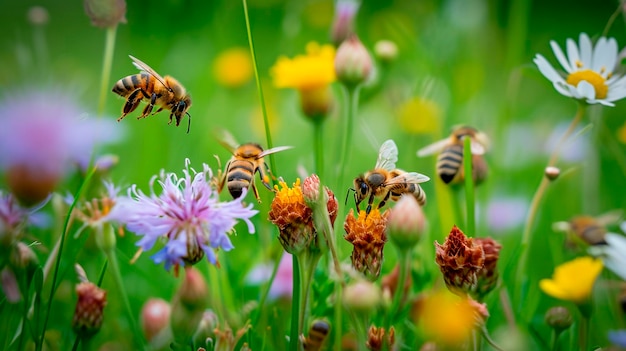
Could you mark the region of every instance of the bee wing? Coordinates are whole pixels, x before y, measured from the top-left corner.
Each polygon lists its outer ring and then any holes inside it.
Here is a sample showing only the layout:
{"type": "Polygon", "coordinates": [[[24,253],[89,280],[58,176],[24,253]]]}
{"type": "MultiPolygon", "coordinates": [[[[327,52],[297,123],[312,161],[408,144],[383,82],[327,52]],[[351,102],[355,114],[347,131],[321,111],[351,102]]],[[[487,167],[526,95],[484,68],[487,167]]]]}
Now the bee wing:
{"type": "Polygon", "coordinates": [[[422,148],[417,151],[417,156],[419,157],[423,157],[431,155],[442,151],[450,142],[449,138],[447,138],[435,142],[426,146],[422,148]]]}
{"type": "Polygon", "coordinates": [[[623,216],[623,211],[620,209],[616,209],[603,214],[596,217],[596,220],[601,224],[605,226],[606,226],[619,223],[622,220],[623,216]]]}
{"type": "Polygon", "coordinates": [[[258,155],[257,158],[261,158],[267,155],[290,149],[295,148],[292,146],[278,146],[280,147],[276,147],[266,150],[265,150],[258,155]]]}
{"type": "Polygon", "coordinates": [[[215,137],[220,144],[225,148],[233,155],[235,151],[239,145],[235,138],[234,137],[231,133],[224,129],[216,129],[214,132],[215,137]]]}
{"type": "Polygon", "coordinates": [[[470,144],[471,152],[474,155],[482,155],[486,152],[486,148],[479,142],[473,139],[472,139],[470,144]]]}
{"type": "Polygon", "coordinates": [[[393,140],[389,139],[384,142],[381,146],[379,152],[375,168],[379,169],[384,169],[390,171],[395,169],[395,165],[398,159],[398,150],[396,145],[393,140]]]}
{"type": "Polygon", "coordinates": [[[129,55],[129,56],[133,62],[133,65],[141,71],[145,72],[151,75],[166,87],[169,89],[170,87],[165,83],[165,79],[158,74],[158,73],[145,63],[131,55],[129,55]]]}
{"type": "Polygon", "coordinates": [[[385,185],[402,184],[417,184],[426,182],[430,180],[428,176],[415,172],[410,172],[408,173],[404,173],[395,177],[391,179],[387,182],[385,182],[385,185]]]}

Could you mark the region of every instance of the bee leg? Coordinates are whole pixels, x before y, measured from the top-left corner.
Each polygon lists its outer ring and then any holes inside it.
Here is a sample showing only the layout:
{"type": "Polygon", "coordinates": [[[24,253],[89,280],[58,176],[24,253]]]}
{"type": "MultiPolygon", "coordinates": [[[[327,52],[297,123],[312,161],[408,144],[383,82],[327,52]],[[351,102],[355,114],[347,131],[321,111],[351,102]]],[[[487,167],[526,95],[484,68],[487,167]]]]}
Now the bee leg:
{"type": "Polygon", "coordinates": [[[371,213],[372,206],[374,199],[374,195],[375,195],[374,191],[372,191],[370,196],[368,200],[368,205],[366,209],[366,215],[369,215],[370,211],[371,213]]]}
{"type": "Polygon", "coordinates": [[[391,194],[391,191],[389,191],[383,199],[383,200],[380,201],[377,208],[379,209],[385,205],[391,194]]]}
{"type": "Polygon", "coordinates": [[[161,107],[153,113],[153,115],[158,113],[162,111],[163,109],[163,107],[161,107]]]}
{"type": "Polygon", "coordinates": [[[266,169],[269,173],[269,169],[267,165],[268,164],[264,164],[265,169],[260,167],[258,168],[259,174],[261,181],[265,187],[269,190],[272,190],[271,186],[269,182],[269,177],[266,173],[266,169]]]}
{"type": "Polygon", "coordinates": [[[254,182],[254,180],[252,180],[251,185],[252,190],[253,190],[256,200],[257,198],[258,203],[261,203],[261,200],[259,195],[258,190],[254,182]]]}
{"type": "Polygon", "coordinates": [[[158,97],[159,96],[155,93],[153,93],[148,97],[150,98],[150,102],[144,109],[142,115],[137,118],[144,118],[148,116],[152,111],[158,97]]]}
{"type": "Polygon", "coordinates": [[[141,89],[137,89],[131,93],[128,97],[123,109],[123,113],[121,117],[118,118],[118,122],[122,120],[126,115],[134,111],[139,105],[141,100],[142,100],[143,96],[140,96],[140,93],[142,93],[141,89]]]}
{"type": "Polygon", "coordinates": [[[173,119],[174,112],[172,112],[169,116],[169,120],[168,125],[170,125],[172,123],[173,119]]]}

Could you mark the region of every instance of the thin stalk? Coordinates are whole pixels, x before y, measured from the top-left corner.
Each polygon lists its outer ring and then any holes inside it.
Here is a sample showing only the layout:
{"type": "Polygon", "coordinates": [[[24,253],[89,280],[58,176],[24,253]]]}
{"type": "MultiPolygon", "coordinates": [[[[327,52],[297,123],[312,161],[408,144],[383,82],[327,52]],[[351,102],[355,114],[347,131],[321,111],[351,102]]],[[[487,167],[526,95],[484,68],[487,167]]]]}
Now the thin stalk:
{"type": "MultiPolygon", "coordinates": [[[[273,147],[271,135],[270,125],[267,113],[263,91],[259,76],[258,67],[250,24],[247,4],[247,0],[242,0],[245,18],[246,27],[251,56],[253,65],[256,84],[261,106],[268,150],[273,147]]],[[[275,167],[274,154],[269,155],[270,165],[270,169],[273,175],[278,174],[275,167]]]]}
{"type": "Polygon", "coordinates": [[[143,341],[141,337],[141,333],[138,327],[125,289],[125,285],[122,278],[121,272],[116,254],[114,249],[110,249],[105,251],[109,263],[111,267],[116,285],[119,292],[122,298],[128,317],[137,345],[143,349],[144,347],[143,341]]]}
{"type": "Polygon", "coordinates": [[[69,227],[70,218],[73,210],[87,185],[94,174],[97,168],[90,168],[91,169],[87,174],[80,186],[74,195],[74,200],[70,206],[64,222],[63,230],[61,234],[58,253],[56,257],[54,272],[46,311],[39,341],[36,346],[37,346],[36,351],[41,351],[44,341],[45,333],[51,310],[52,302],[57,287],[56,284],[58,278],[61,259],[65,240],[69,227]]]}
{"type": "Polygon", "coordinates": [[[79,343],[80,345],[80,340],[81,340],[80,336],[77,335],[74,342],[72,347],[72,351],[77,351],[78,349],[79,343]]]}
{"type": "MultiPolygon", "coordinates": [[[[550,181],[543,173],[541,182],[534,195],[527,216],[522,237],[520,248],[520,258],[518,266],[517,264],[516,281],[517,283],[523,286],[526,279],[523,274],[525,270],[528,257],[528,250],[531,238],[532,229],[539,206],[550,182],[550,181]]],[[[559,156],[559,154],[564,143],[573,132],[581,120],[584,114],[586,106],[584,103],[579,103],[576,115],[565,132],[561,137],[552,153],[546,168],[555,166],[559,156]]]]}
{"type": "Polygon", "coordinates": [[[472,159],[471,146],[471,138],[465,138],[464,140],[463,163],[465,179],[466,217],[467,215],[466,228],[467,232],[471,233],[472,237],[476,235],[475,226],[475,197],[472,159]]]}
{"type": "Polygon", "coordinates": [[[404,294],[404,289],[410,268],[411,260],[411,250],[407,250],[400,249],[398,252],[398,259],[400,271],[399,272],[399,277],[394,294],[393,298],[390,312],[387,317],[388,320],[385,327],[389,328],[393,319],[402,308],[402,298],[404,294]]]}
{"type": "Polygon", "coordinates": [[[324,156],[323,149],[324,142],[323,135],[323,118],[317,118],[313,120],[314,134],[314,141],[315,171],[320,179],[324,179],[323,154],[324,156]]]}
{"type": "Polygon", "coordinates": [[[342,345],[342,329],[343,311],[342,304],[343,284],[343,280],[342,280],[335,283],[335,295],[334,322],[335,326],[333,327],[334,331],[334,350],[340,350],[342,345]]]}
{"type": "Polygon", "coordinates": [[[607,22],[607,23],[603,31],[601,36],[607,36],[609,30],[613,24],[616,19],[622,11],[622,9],[624,5],[624,1],[620,0],[616,9],[612,14],[607,22]]]}
{"type": "Polygon", "coordinates": [[[314,272],[318,262],[321,257],[321,252],[317,252],[305,251],[299,259],[300,267],[299,265],[300,273],[300,283],[301,287],[300,289],[299,314],[299,324],[298,335],[302,335],[306,319],[308,303],[308,296],[314,272]]]}
{"type": "Polygon", "coordinates": [[[341,187],[345,176],[345,171],[347,168],[347,164],[349,161],[349,150],[352,143],[352,139],[354,120],[358,106],[359,96],[359,87],[351,87],[345,86],[346,106],[346,120],[340,159],[338,164],[339,168],[338,182],[337,186],[341,187]]]}
{"type": "Polygon", "coordinates": [[[299,323],[299,310],[301,294],[300,290],[301,286],[300,282],[301,278],[300,263],[296,255],[292,255],[293,269],[293,295],[291,311],[291,320],[290,343],[289,350],[294,351],[299,351],[299,332],[300,328],[299,323]]]}
{"type": "Polygon", "coordinates": [[[103,60],[100,91],[99,101],[98,108],[98,117],[103,115],[106,99],[110,89],[109,82],[115,46],[117,25],[106,28],[105,50],[103,60]]]}
{"type": "Polygon", "coordinates": [[[559,337],[562,331],[561,329],[557,328],[552,330],[551,341],[551,350],[556,351],[559,349],[558,342],[559,337]]]}
{"type": "Polygon", "coordinates": [[[583,314],[579,324],[579,331],[578,335],[579,339],[579,343],[580,350],[587,350],[587,346],[589,330],[589,321],[588,317],[584,314],[583,314]]]}

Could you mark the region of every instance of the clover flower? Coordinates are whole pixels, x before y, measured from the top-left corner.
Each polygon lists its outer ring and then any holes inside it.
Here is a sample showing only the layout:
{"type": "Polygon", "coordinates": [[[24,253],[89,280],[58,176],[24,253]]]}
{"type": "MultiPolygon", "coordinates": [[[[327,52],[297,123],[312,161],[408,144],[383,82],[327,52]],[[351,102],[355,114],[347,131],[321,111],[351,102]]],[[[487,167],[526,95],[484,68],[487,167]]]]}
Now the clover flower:
{"type": "Polygon", "coordinates": [[[562,264],[556,267],[552,279],[542,279],[539,283],[540,288],[547,294],[551,296],[559,299],[573,302],[580,305],[588,301],[591,295],[592,289],[596,279],[602,269],[603,265],[601,260],[597,260],[590,257],[580,257],[562,264]]]}
{"type": "Polygon", "coordinates": [[[374,281],[379,277],[383,258],[383,249],[387,240],[386,227],[390,211],[388,210],[381,215],[378,209],[373,209],[368,216],[364,211],[360,211],[357,218],[354,216],[354,212],[351,208],[344,223],[344,228],[346,232],[343,238],[354,246],[351,257],[352,265],[356,270],[364,274],[369,280],[374,281]]]}
{"type": "Polygon", "coordinates": [[[626,97],[626,78],[614,73],[618,65],[618,46],[615,38],[600,37],[594,47],[587,34],[581,32],[578,46],[573,39],[567,39],[567,57],[555,41],[551,41],[551,46],[558,61],[565,71],[565,75],[559,73],[542,55],[537,54],[534,61],[541,73],[553,83],[555,89],[563,95],[592,104],[599,103],[606,106],[614,106],[613,102],[626,97]]]}
{"type": "Polygon", "coordinates": [[[451,231],[443,245],[435,241],[436,251],[436,261],[439,266],[444,278],[447,287],[453,292],[462,295],[474,291],[478,283],[478,276],[484,267],[485,261],[485,253],[482,245],[469,238],[457,227],[454,225],[451,231]]]}
{"type": "Polygon", "coordinates": [[[218,192],[211,187],[212,170],[204,163],[202,172],[197,172],[189,166],[190,162],[187,158],[185,162],[184,176],[180,177],[174,173],[161,172],[160,177],[153,177],[150,183],[151,191],[148,196],[134,185],[128,191],[128,197],[121,197],[110,217],[126,225],[127,229],[143,237],[136,244],[144,250],[150,250],[159,239],[166,239],[166,245],[152,257],[156,264],[164,262],[167,270],[173,265],[196,264],[206,255],[210,263],[217,264],[216,250],[221,249],[228,251],[234,248],[228,235],[239,220],[244,220],[251,234],[256,231],[250,220],[258,211],[252,209],[252,205],[245,207],[242,202],[245,195],[228,202],[220,202],[218,192]],[[154,184],[157,180],[163,191],[158,196],[155,191],[154,184]]]}
{"type": "Polygon", "coordinates": [[[0,170],[6,173],[8,179],[7,184],[15,196],[25,205],[32,205],[43,201],[62,178],[77,164],[87,164],[95,145],[115,141],[120,134],[114,130],[112,121],[102,119],[86,118],[83,110],[70,94],[60,93],[65,89],[56,89],[56,91],[34,90],[6,96],[0,101],[0,151],[0,170]]]}

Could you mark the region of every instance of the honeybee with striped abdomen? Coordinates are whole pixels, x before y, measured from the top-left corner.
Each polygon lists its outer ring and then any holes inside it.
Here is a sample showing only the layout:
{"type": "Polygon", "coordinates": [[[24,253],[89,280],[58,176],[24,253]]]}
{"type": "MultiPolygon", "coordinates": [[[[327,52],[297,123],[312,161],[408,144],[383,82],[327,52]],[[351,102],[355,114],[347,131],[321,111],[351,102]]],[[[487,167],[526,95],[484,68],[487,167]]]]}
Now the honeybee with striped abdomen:
{"type": "Polygon", "coordinates": [[[462,126],[454,129],[450,137],[436,142],[421,149],[417,152],[418,157],[424,157],[439,152],[436,166],[437,174],[444,183],[449,184],[457,184],[464,181],[463,157],[464,143],[464,138],[471,138],[472,166],[472,174],[475,184],[479,184],[487,178],[488,168],[486,162],[483,156],[489,146],[489,142],[486,135],[472,127],[466,126],[462,126]]]}
{"type": "MultiPolygon", "coordinates": [[[[566,232],[578,238],[579,242],[581,240],[590,245],[599,245],[606,244],[605,235],[608,231],[607,226],[614,224],[619,223],[622,218],[622,210],[614,210],[596,217],[585,215],[576,216],[565,222],[557,222],[553,224],[553,230],[558,231],[566,232]]],[[[573,241],[570,236],[569,240],[571,244],[573,241]]]]}
{"type": "Polygon", "coordinates": [[[309,330],[309,333],[307,337],[301,336],[302,345],[304,350],[311,351],[318,351],[322,349],[324,343],[330,332],[330,327],[329,323],[323,320],[315,320],[312,324],[309,330]]]}
{"type": "Polygon", "coordinates": [[[187,112],[191,105],[191,100],[190,96],[185,89],[175,78],[168,76],[162,77],[148,65],[133,56],[129,55],[133,62],[133,65],[141,71],[140,73],[124,77],[116,82],[112,90],[115,93],[127,99],[123,109],[123,114],[118,118],[118,122],[137,108],[142,100],[146,99],[148,102],[141,115],[137,119],[146,118],[152,111],[155,105],[159,107],[155,114],[165,109],[171,111],[168,124],[172,124],[173,116],[176,120],[177,127],[185,114],[189,117],[187,133],[189,133],[191,119],[191,115],[187,112]]]}
{"type": "Polygon", "coordinates": [[[232,157],[227,164],[223,175],[218,187],[221,190],[226,182],[230,194],[235,198],[241,196],[243,189],[247,189],[252,188],[257,201],[261,202],[257,189],[255,185],[254,176],[258,172],[263,185],[270,190],[272,190],[267,173],[270,170],[264,160],[265,156],[292,148],[292,146],[280,146],[265,150],[257,143],[245,143],[238,146],[230,134],[226,134],[218,141],[232,153],[232,157]]]}
{"type": "Polygon", "coordinates": [[[427,196],[419,184],[430,180],[430,178],[422,174],[415,172],[406,172],[396,168],[396,164],[398,156],[398,150],[394,140],[387,140],[380,147],[376,164],[373,170],[367,172],[354,179],[355,202],[358,211],[361,202],[368,198],[368,204],[366,210],[366,214],[370,214],[375,197],[381,199],[378,204],[378,208],[383,207],[387,200],[397,201],[402,194],[412,194],[421,206],[425,205],[427,196]]]}

